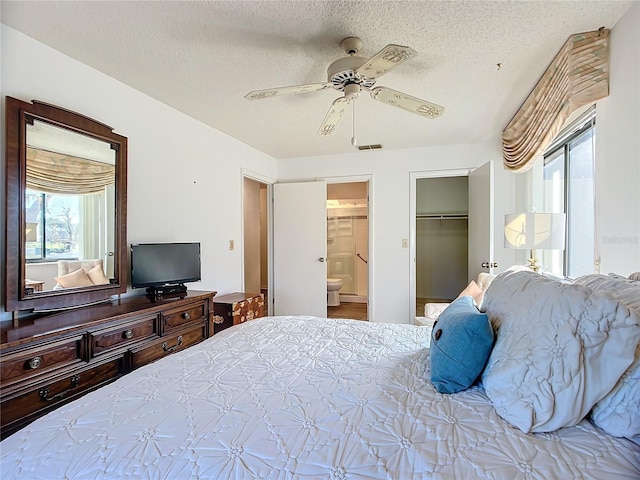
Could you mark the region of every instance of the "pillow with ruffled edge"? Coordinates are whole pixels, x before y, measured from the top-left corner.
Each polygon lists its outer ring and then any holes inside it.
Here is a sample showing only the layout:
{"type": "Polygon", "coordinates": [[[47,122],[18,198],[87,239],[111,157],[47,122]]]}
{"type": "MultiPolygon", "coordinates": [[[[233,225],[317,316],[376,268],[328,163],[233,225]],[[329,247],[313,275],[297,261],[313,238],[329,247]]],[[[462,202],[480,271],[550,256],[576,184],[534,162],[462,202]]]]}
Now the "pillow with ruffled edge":
{"type": "Polygon", "coordinates": [[[486,363],[493,344],[494,337],[493,330],[489,322],[487,315],[480,312],[475,305],[473,297],[469,296],[462,296],[455,300],[442,313],[433,327],[431,340],[430,355],[431,381],[439,393],[456,393],[472,386],[479,376],[486,363]]]}
{"type": "Polygon", "coordinates": [[[64,275],[56,277],[55,278],[58,284],[64,288],[70,288],[88,286],[93,286],[93,283],[85,271],[81,268],[79,269],[64,275]]]}
{"type": "MultiPolygon", "coordinates": [[[[591,421],[597,426],[613,436],[627,438],[640,445],[640,342],[636,348],[634,362],[622,376],[614,387],[606,396],[596,403],[591,413],[591,421]]],[[[573,283],[590,287],[592,290],[607,293],[634,311],[640,318],[640,282],[615,275],[588,274],[575,279],[573,283]]]]}
{"type": "Polygon", "coordinates": [[[524,432],[547,432],[574,425],[581,421],[596,403],[610,391],[633,361],[640,334],[638,315],[608,295],[596,292],[585,286],[559,282],[532,272],[503,272],[495,278],[485,294],[484,308],[497,332],[497,340],[481,378],[485,391],[500,416],[524,432]]]}

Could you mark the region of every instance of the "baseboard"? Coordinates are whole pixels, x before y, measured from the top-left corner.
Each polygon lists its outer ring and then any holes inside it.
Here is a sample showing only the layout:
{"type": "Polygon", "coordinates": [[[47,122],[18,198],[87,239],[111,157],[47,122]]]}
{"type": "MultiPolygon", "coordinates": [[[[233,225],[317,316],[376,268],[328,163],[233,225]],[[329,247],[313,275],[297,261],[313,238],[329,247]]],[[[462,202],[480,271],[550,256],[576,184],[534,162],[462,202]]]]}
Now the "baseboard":
{"type": "Polygon", "coordinates": [[[339,296],[340,298],[340,302],[349,303],[368,303],[368,299],[366,296],[352,295],[345,294],[341,294],[339,296]]]}

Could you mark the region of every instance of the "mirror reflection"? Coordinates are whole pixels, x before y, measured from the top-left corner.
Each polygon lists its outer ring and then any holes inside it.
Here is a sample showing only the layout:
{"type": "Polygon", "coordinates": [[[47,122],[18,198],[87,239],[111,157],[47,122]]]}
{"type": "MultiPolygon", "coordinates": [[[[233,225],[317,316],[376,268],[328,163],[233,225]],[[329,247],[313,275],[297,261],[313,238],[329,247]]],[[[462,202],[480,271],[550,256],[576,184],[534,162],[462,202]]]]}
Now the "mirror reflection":
{"type": "Polygon", "coordinates": [[[112,283],[114,277],[115,241],[115,188],[116,174],[115,170],[116,154],[109,143],[37,120],[27,125],[26,144],[26,188],[24,202],[24,234],[25,269],[24,294],[28,296],[47,291],[92,286],[112,283]]]}

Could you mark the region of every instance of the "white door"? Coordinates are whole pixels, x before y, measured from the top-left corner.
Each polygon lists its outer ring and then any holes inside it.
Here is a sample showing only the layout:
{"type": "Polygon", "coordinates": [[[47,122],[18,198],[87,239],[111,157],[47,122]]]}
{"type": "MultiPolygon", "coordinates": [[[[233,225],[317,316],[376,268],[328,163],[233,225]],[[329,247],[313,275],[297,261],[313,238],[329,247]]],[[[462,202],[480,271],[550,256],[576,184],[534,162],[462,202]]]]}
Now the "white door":
{"type": "Polygon", "coordinates": [[[327,317],[326,258],[326,182],[305,182],[303,183],[286,183],[274,185],[274,216],[273,220],[274,256],[273,260],[274,272],[274,315],[309,315],[323,317],[327,317]]]}
{"type": "Polygon", "coordinates": [[[468,266],[468,274],[470,279],[476,279],[480,272],[493,273],[493,269],[497,266],[494,259],[494,201],[493,194],[494,188],[493,165],[490,161],[473,170],[469,175],[469,209],[468,213],[469,217],[468,229],[469,235],[468,266]]]}

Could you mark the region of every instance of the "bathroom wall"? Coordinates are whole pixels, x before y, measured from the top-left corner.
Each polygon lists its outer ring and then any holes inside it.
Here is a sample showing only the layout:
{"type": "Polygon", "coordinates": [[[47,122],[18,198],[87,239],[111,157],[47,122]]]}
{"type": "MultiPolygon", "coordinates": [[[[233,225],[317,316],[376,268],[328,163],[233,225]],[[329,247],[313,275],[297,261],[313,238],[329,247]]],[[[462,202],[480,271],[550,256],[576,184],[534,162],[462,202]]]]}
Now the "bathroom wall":
{"type": "Polygon", "coordinates": [[[342,278],[343,286],[340,291],[341,301],[366,301],[368,293],[368,264],[355,255],[359,253],[364,260],[368,259],[368,231],[369,233],[367,190],[368,186],[366,182],[327,184],[327,277],[342,278]]]}
{"type": "Polygon", "coordinates": [[[260,245],[261,238],[260,235],[261,228],[260,221],[260,183],[254,180],[245,177],[243,180],[243,191],[244,263],[244,292],[260,293],[261,274],[260,245]]]}

